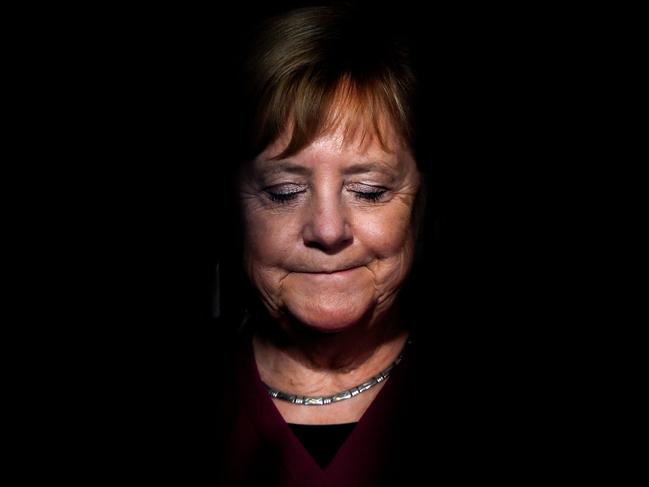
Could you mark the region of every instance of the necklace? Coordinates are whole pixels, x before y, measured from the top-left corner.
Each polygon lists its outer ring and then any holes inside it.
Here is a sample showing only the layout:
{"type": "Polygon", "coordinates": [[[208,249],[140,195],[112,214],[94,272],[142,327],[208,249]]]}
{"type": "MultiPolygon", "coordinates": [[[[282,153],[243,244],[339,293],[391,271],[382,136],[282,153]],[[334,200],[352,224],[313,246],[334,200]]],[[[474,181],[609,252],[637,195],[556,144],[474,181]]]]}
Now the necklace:
{"type": "MultiPolygon", "coordinates": [[[[390,376],[392,369],[400,363],[403,357],[405,351],[405,347],[400,354],[388,367],[372,378],[356,386],[329,396],[305,396],[286,393],[272,388],[264,383],[271,398],[282,400],[296,405],[315,406],[323,406],[349,399],[372,388],[378,384],[384,381],[390,376]]],[[[407,340],[406,345],[411,344],[410,340],[407,340]]]]}

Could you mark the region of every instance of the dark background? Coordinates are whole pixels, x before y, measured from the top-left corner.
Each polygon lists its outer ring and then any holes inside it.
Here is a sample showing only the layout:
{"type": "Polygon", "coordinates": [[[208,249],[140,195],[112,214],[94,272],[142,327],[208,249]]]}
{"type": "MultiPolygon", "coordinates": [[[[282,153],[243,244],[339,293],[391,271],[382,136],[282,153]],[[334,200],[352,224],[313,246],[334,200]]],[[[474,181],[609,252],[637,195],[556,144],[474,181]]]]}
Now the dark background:
{"type": "MultiPolygon", "coordinates": [[[[546,263],[547,252],[536,252],[553,231],[546,224],[555,189],[544,187],[549,182],[561,184],[559,160],[562,139],[569,136],[570,106],[565,105],[571,66],[541,12],[521,12],[516,22],[500,11],[416,7],[405,2],[393,7],[395,21],[410,24],[419,67],[428,118],[423,120],[422,131],[430,134],[425,167],[431,192],[425,239],[435,249],[425,253],[425,266],[448,286],[459,285],[483,306],[512,311],[519,299],[528,299],[514,281],[527,278],[546,263]],[[498,286],[508,287],[500,296],[498,286]],[[433,270],[439,264],[446,269],[433,270]]],[[[232,239],[235,210],[227,197],[227,174],[233,158],[237,111],[233,71],[236,65],[238,37],[258,18],[304,2],[284,2],[260,7],[226,7],[214,13],[159,11],[133,21],[133,26],[115,28],[114,38],[106,41],[106,55],[112,57],[105,70],[101,96],[110,121],[106,152],[110,161],[108,177],[117,179],[115,206],[132,236],[118,246],[143,266],[145,280],[169,284],[169,300],[155,294],[150,313],[169,312],[195,322],[211,317],[215,267],[220,258],[229,266],[228,244],[232,239]]],[[[221,307],[228,307],[228,278],[221,276],[221,307]]]]}
{"type": "MultiPolygon", "coordinates": [[[[87,181],[87,192],[102,202],[89,216],[97,246],[89,257],[88,320],[94,337],[87,351],[101,366],[86,382],[100,385],[94,402],[101,407],[102,448],[120,464],[136,468],[138,478],[194,478],[212,474],[215,379],[223,367],[218,360],[230,344],[220,339],[219,323],[212,321],[216,264],[221,262],[220,309],[226,315],[238,300],[229,271],[236,266],[230,250],[236,211],[227,195],[226,167],[233,158],[237,105],[228,94],[233,87],[239,35],[257,19],[293,3],[265,5],[221,6],[207,12],[173,8],[100,14],[86,25],[87,37],[100,38],[83,52],[83,68],[88,111],[100,116],[81,120],[83,141],[88,142],[88,164],[99,161],[98,175],[87,181]]],[[[517,445],[545,444],[563,422],[577,420],[569,400],[580,387],[569,359],[580,331],[556,316],[572,298],[573,269],[563,231],[568,223],[561,212],[561,194],[569,183],[574,148],[565,147],[576,131],[581,81],[573,76],[578,59],[565,24],[565,12],[418,5],[398,1],[393,7],[395,18],[410,23],[429,117],[422,127],[430,133],[428,176],[431,201],[424,234],[426,251],[414,286],[424,304],[417,326],[431,347],[431,362],[421,373],[423,382],[438,391],[435,415],[463,414],[477,450],[488,452],[496,438],[508,444],[500,453],[515,456],[517,445]]],[[[567,430],[560,448],[573,444],[574,429],[567,430]]]]}

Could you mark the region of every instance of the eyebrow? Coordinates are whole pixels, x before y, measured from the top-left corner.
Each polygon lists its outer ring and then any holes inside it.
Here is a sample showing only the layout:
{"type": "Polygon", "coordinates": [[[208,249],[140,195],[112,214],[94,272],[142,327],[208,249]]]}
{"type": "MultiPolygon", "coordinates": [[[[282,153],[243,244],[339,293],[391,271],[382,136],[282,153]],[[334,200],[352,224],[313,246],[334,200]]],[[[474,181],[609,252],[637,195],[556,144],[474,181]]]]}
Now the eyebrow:
{"type": "Polygon", "coordinates": [[[287,173],[299,175],[309,175],[313,172],[310,168],[293,163],[285,160],[279,161],[272,161],[272,164],[266,163],[262,169],[263,172],[272,174],[281,173],[287,173]]]}
{"type": "Polygon", "coordinates": [[[389,176],[394,178],[395,169],[391,168],[390,169],[390,165],[384,162],[375,162],[360,163],[354,164],[344,169],[343,174],[348,175],[352,175],[375,172],[381,173],[389,176]]]}
{"type": "MultiPolygon", "coordinates": [[[[379,173],[389,177],[391,180],[395,180],[397,170],[387,163],[382,161],[369,161],[371,162],[356,163],[344,168],[342,172],[344,176],[371,173],[379,173]]],[[[261,170],[266,174],[275,174],[284,173],[307,176],[312,175],[312,169],[292,162],[288,160],[279,160],[264,164],[261,170]]]]}

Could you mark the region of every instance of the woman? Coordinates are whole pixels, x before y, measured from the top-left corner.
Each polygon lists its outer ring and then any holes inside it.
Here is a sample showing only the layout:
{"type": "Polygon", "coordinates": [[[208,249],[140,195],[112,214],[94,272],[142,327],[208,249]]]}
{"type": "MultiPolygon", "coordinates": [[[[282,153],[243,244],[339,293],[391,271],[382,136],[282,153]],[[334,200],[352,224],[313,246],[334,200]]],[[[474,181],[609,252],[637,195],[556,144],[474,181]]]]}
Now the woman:
{"type": "Polygon", "coordinates": [[[400,407],[412,392],[415,339],[400,307],[399,294],[412,268],[423,199],[423,185],[414,150],[413,111],[415,80],[406,48],[389,34],[391,26],[352,10],[327,7],[299,9],[266,22],[253,43],[246,67],[246,97],[253,104],[245,114],[251,122],[247,144],[251,151],[238,172],[237,186],[243,222],[243,258],[245,270],[260,305],[252,304],[236,357],[236,374],[226,394],[227,481],[233,485],[260,482],[283,485],[378,485],[402,477],[408,460],[414,461],[403,444],[414,431],[406,427],[411,409],[400,407]]]}

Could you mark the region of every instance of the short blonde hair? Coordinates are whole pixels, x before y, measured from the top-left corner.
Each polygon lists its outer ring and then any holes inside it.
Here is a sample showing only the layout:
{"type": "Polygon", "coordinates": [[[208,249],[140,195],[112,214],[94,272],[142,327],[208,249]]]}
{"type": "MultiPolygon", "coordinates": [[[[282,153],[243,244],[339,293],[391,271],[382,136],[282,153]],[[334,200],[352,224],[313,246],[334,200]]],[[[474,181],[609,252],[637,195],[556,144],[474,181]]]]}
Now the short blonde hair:
{"type": "Polygon", "coordinates": [[[399,141],[410,146],[414,133],[412,110],[415,82],[406,46],[400,39],[393,36],[387,24],[368,14],[346,7],[310,7],[292,11],[286,14],[269,19],[263,24],[255,37],[245,70],[246,98],[251,105],[248,112],[251,121],[248,145],[253,157],[284,134],[290,135],[287,145],[277,158],[287,157],[298,152],[319,136],[337,128],[342,128],[346,140],[376,136],[383,148],[387,148],[388,132],[393,131],[399,141]]]}

